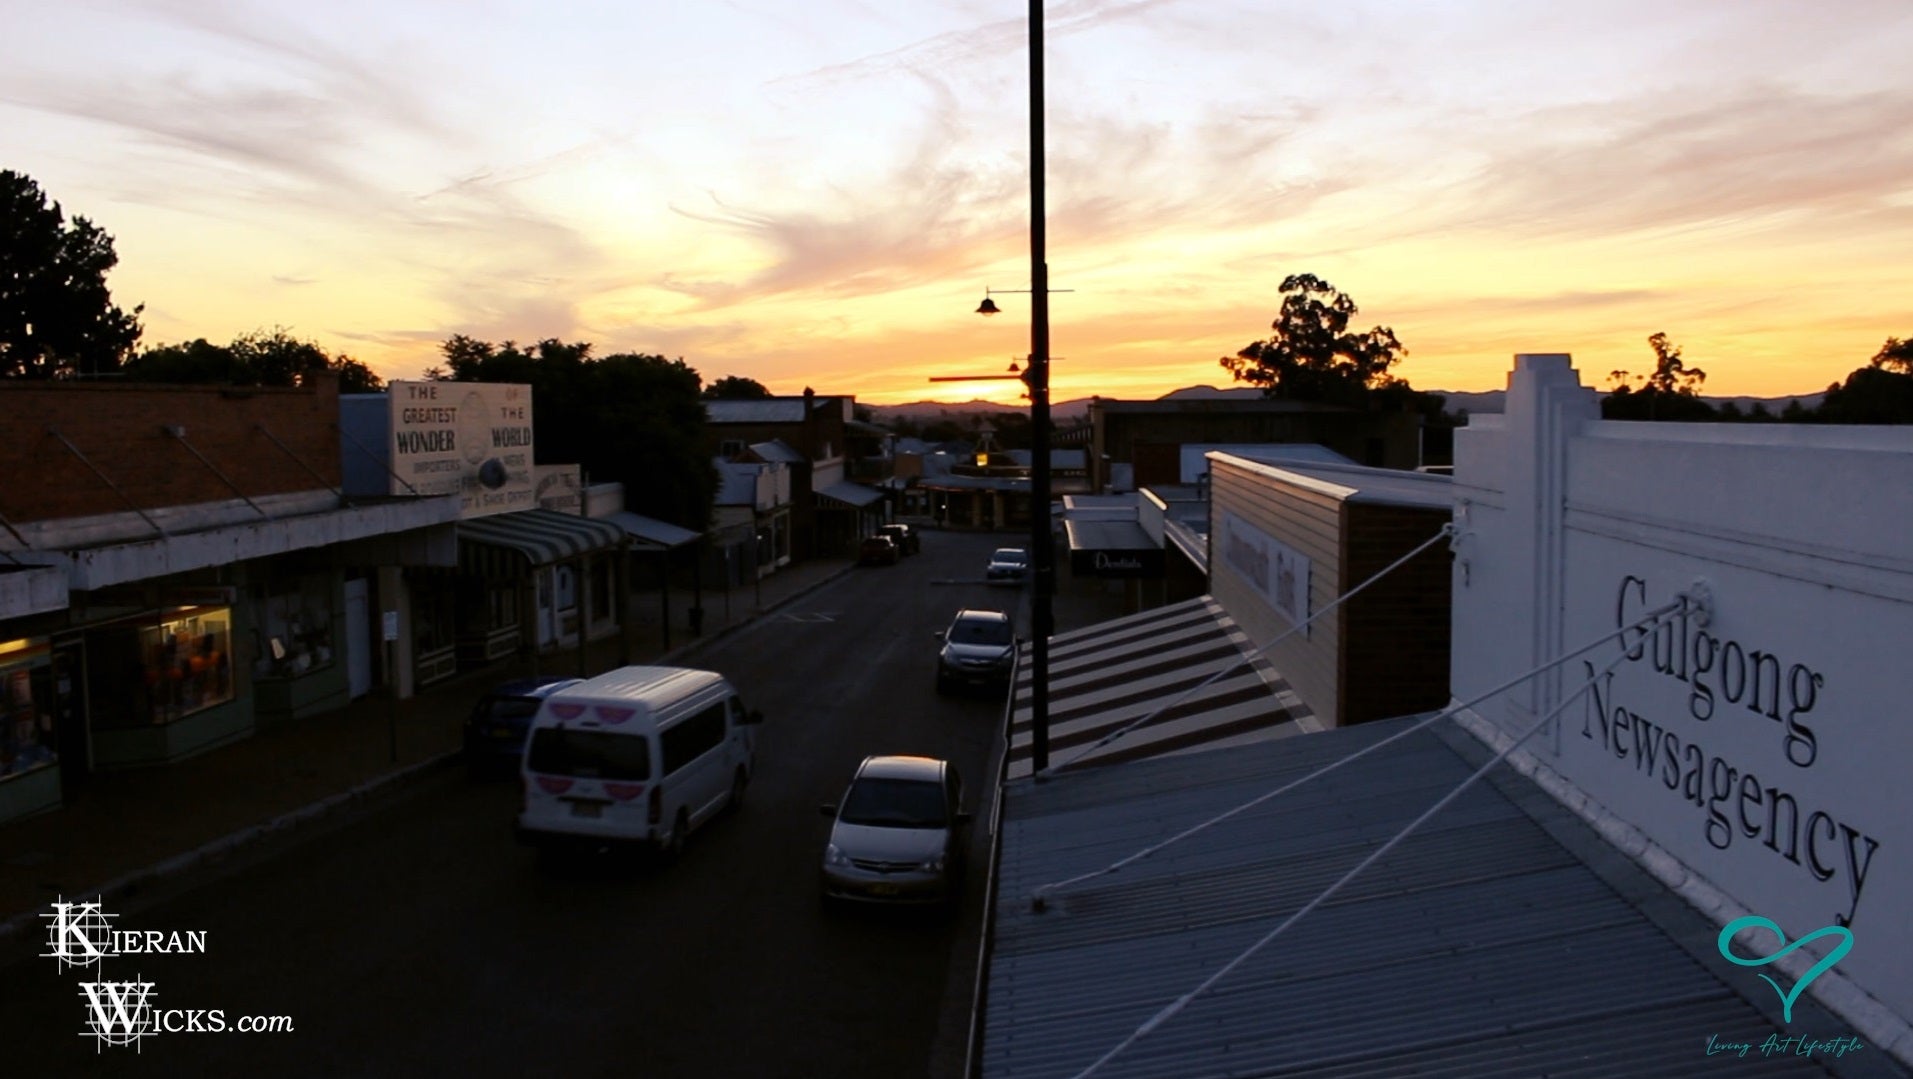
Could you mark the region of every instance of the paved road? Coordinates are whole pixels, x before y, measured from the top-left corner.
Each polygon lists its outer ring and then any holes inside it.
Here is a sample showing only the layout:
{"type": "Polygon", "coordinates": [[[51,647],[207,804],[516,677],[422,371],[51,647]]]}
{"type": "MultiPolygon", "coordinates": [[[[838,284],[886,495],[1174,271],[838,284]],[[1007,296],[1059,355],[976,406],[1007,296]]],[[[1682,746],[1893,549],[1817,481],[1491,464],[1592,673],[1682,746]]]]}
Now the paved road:
{"type": "Polygon", "coordinates": [[[407,1075],[869,1076],[926,1077],[959,1061],[980,908],[980,873],[957,917],[828,916],[818,908],[814,874],[828,824],[816,806],[836,798],[857,760],[871,752],[914,752],[951,758],[967,777],[970,808],[985,812],[1002,702],[934,695],[934,634],[959,605],[1003,606],[1020,595],[975,581],[997,536],[930,533],[920,556],[850,574],[770,618],[709,646],[695,662],[725,672],[768,718],[745,811],[698,834],[681,862],[664,870],[593,864],[551,873],[509,838],[517,797],[514,782],[476,782],[449,768],[399,790],[319,833],[264,850],[210,878],[186,879],[118,914],[118,929],[205,931],[206,953],[113,958],[107,976],[151,982],[157,1007],[220,1010],[228,1026],[245,1016],[288,1016],[292,1033],[171,1033],[102,1053],[83,1032],[82,974],[40,957],[7,958],[0,1050],[18,1074],[407,1075]]]}

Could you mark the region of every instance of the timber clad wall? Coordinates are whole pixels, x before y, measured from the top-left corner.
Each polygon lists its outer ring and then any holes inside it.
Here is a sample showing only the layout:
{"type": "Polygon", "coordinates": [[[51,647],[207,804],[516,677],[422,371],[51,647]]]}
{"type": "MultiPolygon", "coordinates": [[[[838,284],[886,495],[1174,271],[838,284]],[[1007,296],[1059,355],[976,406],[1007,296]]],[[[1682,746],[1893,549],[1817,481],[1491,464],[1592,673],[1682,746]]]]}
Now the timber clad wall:
{"type": "MultiPolygon", "coordinates": [[[[1221,536],[1225,513],[1231,513],[1310,559],[1310,612],[1320,611],[1339,595],[1341,544],[1338,500],[1330,494],[1278,483],[1238,465],[1212,458],[1212,536],[1221,536]]],[[[1308,636],[1293,635],[1267,652],[1267,658],[1326,724],[1337,715],[1340,674],[1336,655],[1343,610],[1338,608],[1318,618],[1310,627],[1308,636]]],[[[1261,647],[1293,628],[1286,618],[1270,608],[1268,600],[1230,565],[1225,553],[1217,549],[1211,556],[1211,591],[1248,634],[1256,647],[1261,647]]]]}
{"type": "Polygon", "coordinates": [[[155,509],[340,486],[337,379],[323,375],[308,389],[7,381],[0,384],[0,470],[0,513],[16,523],[122,513],[134,508],[155,509]],[[91,463],[90,469],[51,432],[57,431],[91,463]],[[184,428],[184,442],[162,430],[170,424],[184,428]]]}
{"type": "MultiPolygon", "coordinates": [[[[1352,724],[1441,708],[1449,702],[1448,686],[1451,559],[1446,543],[1432,547],[1346,603],[1340,646],[1342,670],[1338,724],[1352,724]]],[[[1452,515],[1446,510],[1350,502],[1344,504],[1344,590],[1361,583],[1436,534],[1452,515]]]]}

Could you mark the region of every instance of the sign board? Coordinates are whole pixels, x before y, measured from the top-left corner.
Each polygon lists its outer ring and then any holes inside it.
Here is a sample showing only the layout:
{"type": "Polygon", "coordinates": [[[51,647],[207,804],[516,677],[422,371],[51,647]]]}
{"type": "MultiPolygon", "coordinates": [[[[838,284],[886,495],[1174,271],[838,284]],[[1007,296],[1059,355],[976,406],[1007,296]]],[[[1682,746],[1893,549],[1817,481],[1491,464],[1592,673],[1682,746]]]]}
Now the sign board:
{"type": "Polygon", "coordinates": [[[463,519],[536,507],[531,386],[442,381],[390,382],[388,386],[393,479],[390,494],[461,495],[463,519]]]}
{"type": "MultiPolygon", "coordinates": [[[[1310,558],[1281,542],[1234,513],[1224,513],[1222,530],[1216,545],[1217,554],[1293,625],[1300,626],[1310,616],[1310,558]]],[[[1302,634],[1307,637],[1309,628],[1303,627],[1302,634]]]]}
{"type": "Polygon", "coordinates": [[[399,616],[397,610],[387,610],[382,612],[382,641],[391,642],[398,640],[399,634],[399,616]]]}
{"type": "Polygon", "coordinates": [[[583,499],[582,466],[578,464],[538,465],[534,468],[536,505],[540,508],[573,515],[582,515],[584,511],[583,499]]]}

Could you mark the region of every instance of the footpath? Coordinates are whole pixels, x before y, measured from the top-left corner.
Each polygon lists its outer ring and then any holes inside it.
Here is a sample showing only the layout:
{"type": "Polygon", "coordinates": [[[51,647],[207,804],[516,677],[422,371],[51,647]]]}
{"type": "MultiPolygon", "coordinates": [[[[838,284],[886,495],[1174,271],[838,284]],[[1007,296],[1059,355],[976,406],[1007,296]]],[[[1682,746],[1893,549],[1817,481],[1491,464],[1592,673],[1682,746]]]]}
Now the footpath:
{"type": "MultiPolygon", "coordinates": [[[[108,902],[238,850],[261,839],[317,820],[432,768],[454,764],[461,749],[463,719],[480,695],[497,682],[531,673],[598,673],[619,666],[627,646],[624,636],[613,636],[576,648],[492,665],[431,685],[409,700],[393,701],[378,690],[337,711],[270,726],[238,742],[173,764],[93,775],[60,809],[0,825],[0,944],[43,929],[47,903],[101,895],[108,902]]],[[[701,632],[693,634],[688,619],[693,600],[689,589],[671,589],[667,625],[659,592],[637,592],[628,607],[631,663],[687,662],[698,648],[851,570],[850,561],[825,559],[793,565],[753,586],[704,591],[701,632]]]]}

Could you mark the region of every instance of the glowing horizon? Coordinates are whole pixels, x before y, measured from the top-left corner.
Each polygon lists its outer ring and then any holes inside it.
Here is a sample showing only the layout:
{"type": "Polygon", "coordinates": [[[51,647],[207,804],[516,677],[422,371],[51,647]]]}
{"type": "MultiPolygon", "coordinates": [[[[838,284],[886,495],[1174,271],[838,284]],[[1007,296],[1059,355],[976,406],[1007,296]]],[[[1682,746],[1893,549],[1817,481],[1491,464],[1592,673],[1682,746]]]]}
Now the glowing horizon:
{"type": "MultiPolygon", "coordinates": [[[[414,2],[318,10],[277,1],[220,9],[178,0],[103,0],[19,11],[0,45],[0,160],[115,236],[120,265],[107,280],[122,307],[145,303],[143,347],[282,326],[394,379],[418,378],[447,338],[590,341],[597,355],[628,351],[681,357],[709,381],[736,374],[789,394],[808,386],[874,404],[983,398],[1015,407],[1018,383],[929,383],[930,376],[995,373],[1028,351],[1028,297],[1002,293],[997,318],[972,313],[985,290],[1028,286],[1024,7],[998,0],[884,8],[831,0],[795,16],[730,7],[593,9],[589,20],[509,0],[464,15],[414,2]]],[[[1897,74],[1913,42],[1913,10],[1888,0],[1680,7],[1625,0],[1520,8],[1475,3],[1222,6],[1165,0],[1065,0],[1048,12],[1049,262],[1052,298],[1052,397],[1154,397],[1187,385],[1231,385],[1218,359],[1267,334],[1283,276],[1314,272],[1360,304],[1359,326],[1390,325],[1410,352],[1395,372],[1423,390],[1500,389],[1516,352],[1569,352],[1589,386],[1650,367],[1649,334],[1666,332],[1717,395],[1784,396],[1822,391],[1913,325],[1913,89],[1897,74]]]]}

